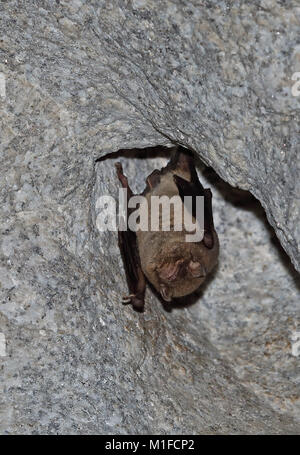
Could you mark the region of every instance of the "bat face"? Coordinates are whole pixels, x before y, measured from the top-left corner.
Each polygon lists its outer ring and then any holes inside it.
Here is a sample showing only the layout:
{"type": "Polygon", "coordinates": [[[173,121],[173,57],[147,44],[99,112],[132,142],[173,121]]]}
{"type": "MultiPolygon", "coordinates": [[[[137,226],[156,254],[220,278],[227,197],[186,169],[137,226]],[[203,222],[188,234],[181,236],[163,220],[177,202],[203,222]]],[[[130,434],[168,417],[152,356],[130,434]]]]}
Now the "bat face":
{"type": "MultiPolygon", "coordinates": [[[[196,196],[204,196],[204,238],[200,241],[187,241],[186,236],[187,232],[184,228],[178,231],[174,229],[175,219],[175,212],[169,212],[169,230],[163,230],[163,212],[159,211],[154,214],[158,220],[159,228],[145,231],[139,230],[135,233],[129,230],[125,231],[119,231],[119,244],[124,264],[129,290],[129,296],[125,298],[124,303],[131,303],[134,308],[141,311],[144,306],[144,296],[146,283],[145,276],[161,295],[164,300],[170,302],[173,298],[186,296],[195,291],[203,282],[217,262],[219,250],[218,237],[214,228],[213,222],[211,200],[211,190],[203,188],[198,178],[191,153],[180,146],[174,153],[168,165],[160,171],[156,170],[148,176],[146,188],[142,194],[148,202],[148,218],[153,219],[152,196],[165,197],[171,198],[175,195],[179,201],[179,211],[184,211],[185,196],[192,196],[193,203],[196,196]]],[[[127,188],[128,201],[133,194],[128,185],[127,179],[123,174],[121,165],[117,163],[117,173],[122,186],[127,188]]],[[[192,204],[192,220],[196,219],[195,204],[192,204]]]]}
{"type": "MultiPolygon", "coordinates": [[[[173,242],[166,243],[161,249],[155,247],[155,242],[153,242],[150,255],[152,256],[147,266],[144,259],[148,259],[149,255],[144,256],[141,253],[141,263],[142,269],[147,278],[161,295],[164,300],[170,302],[173,298],[186,296],[194,292],[205,280],[207,275],[213,268],[217,261],[219,245],[217,236],[215,234],[214,241],[214,247],[208,254],[205,247],[201,243],[173,242]]],[[[168,237],[172,238],[172,232],[168,237]]]]}

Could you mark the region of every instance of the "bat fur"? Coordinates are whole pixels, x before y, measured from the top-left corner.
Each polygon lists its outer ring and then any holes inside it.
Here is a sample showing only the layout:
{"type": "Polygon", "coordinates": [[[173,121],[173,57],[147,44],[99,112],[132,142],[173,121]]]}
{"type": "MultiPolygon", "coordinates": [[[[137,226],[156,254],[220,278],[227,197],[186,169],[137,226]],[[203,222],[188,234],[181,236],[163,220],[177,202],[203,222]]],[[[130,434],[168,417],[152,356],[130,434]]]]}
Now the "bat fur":
{"type": "MultiPolygon", "coordinates": [[[[183,202],[183,196],[204,196],[204,236],[201,242],[186,242],[186,230],[174,231],[174,214],[171,209],[170,231],[163,231],[161,217],[158,231],[122,231],[118,233],[120,250],[123,260],[130,295],[124,298],[124,303],[131,303],[136,310],[143,311],[144,305],[144,297],[147,279],[161,295],[164,300],[170,302],[173,298],[186,296],[192,293],[200,286],[217,263],[219,251],[219,243],[217,234],[214,228],[212,212],[211,195],[210,189],[204,189],[199,180],[195,167],[192,153],[183,147],[178,147],[174,152],[167,166],[160,170],[155,170],[147,177],[145,191],[141,194],[147,198],[149,210],[148,219],[151,220],[151,196],[179,196],[183,202]]],[[[120,163],[116,163],[117,174],[122,186],[128,190],[128,199],[133,195],[120,163]]]]}

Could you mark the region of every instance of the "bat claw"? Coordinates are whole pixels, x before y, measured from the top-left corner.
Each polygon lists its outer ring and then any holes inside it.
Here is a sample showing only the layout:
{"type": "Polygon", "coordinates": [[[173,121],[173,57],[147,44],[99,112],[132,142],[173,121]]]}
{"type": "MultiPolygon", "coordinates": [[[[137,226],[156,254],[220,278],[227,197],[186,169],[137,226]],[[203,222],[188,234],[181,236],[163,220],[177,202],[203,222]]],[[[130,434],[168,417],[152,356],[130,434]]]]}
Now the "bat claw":
{"type": "Polygon", "coordinates": [[[130,295],[122,297],[122,303],[125,304],[132,304],[133,308],[137,311],[142,312],[144,308],[144,301],[142,297],[142,299],[136,294],[130,294],[130,295]]]}
{"type": "Polygon", "coordinates": [[[123,170],[121,162],[116,162],[115,165],[115,167],[118,172],[123,173],[123,170]]]}
{"type": "Polygon", "coordinates": [[[117,176],[122,185],[123,188],[127,188],[130,192],[131,193],[132,193],[130,189],[128,184],[128,180],[126,176],[123,173],[123,168],[121,163],[116,161],[115,166],[117,172],[117,176]]]}
{"type": "Polygon", "coordinates": [[[123,296],[122,299],[122,303],[124,304],[131,303],[132,298],[136,297],[135,296],[135,294],[131,294],[127,296],[123,296]]]}

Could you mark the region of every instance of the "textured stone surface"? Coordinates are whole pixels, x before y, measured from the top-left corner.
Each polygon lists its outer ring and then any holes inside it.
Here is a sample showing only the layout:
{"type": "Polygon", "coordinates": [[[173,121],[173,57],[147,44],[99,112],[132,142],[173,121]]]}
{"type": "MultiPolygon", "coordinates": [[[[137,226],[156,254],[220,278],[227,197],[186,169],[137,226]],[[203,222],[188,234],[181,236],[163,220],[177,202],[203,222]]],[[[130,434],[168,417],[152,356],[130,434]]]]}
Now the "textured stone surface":
{"type": "MultiPolygon", "coordinates": [[[[0,2],[0,70],[6,78],[6,96],[0,96],[1,163],[0,328],[6,339],[6,356],[0,357],[3,393],[0,411],[2,433],[291,433],[300,431],[299,389],[300,385],[299,358],[294,339],[300,331],[299,279],[264,217],[264,212],[252,197],[223,183],[213,172],[203,168],[203,178],[213,189],[216,223],[222,246],[219,269],[200,295],[169,313],[148,291],[146,313],[139,315],[118,303],[126,288],[115,233],[101,234],[96,230],[97,198],[102,194],[116,195],[118,187],[111,159],[95,163],[95,159],[118,149],[180,143],[191,148],[226,181],[245,190],[250,190],[262,203],[281,243],[299,269],[299,116],[299,98],[291,96],[291,75],[299,69],[299,45],[296,40],[300,22],[300,9],[297,1],[226,2],[170,1],[156,2],[137,0],[130,2],[86,2],[75,1],[0,2]]],[[[141,192],[146,174],[167,160],[163,152],[151,160],[124,158],[125,171],[133,178],[135,189],[141,192]]]]}

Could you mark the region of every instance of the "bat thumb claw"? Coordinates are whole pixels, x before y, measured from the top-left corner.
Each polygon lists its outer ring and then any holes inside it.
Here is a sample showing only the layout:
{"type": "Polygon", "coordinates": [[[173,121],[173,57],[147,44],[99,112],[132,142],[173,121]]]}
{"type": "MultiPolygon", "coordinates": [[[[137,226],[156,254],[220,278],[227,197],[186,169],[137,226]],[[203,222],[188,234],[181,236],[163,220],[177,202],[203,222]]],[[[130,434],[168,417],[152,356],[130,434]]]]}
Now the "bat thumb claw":
{"type": "Polygon", "coordinates": [[[138,297],[137,294],[130,294],[130,295],[122,297],[122,303],[125,304],[132,304],[133,308],[137,311],[142,312],[144,308],[144,300],[138,297]]]}
{"type": "Polygon", "coordinates": [[[132,298],[136,297],[135,296],[135,294],[131,294],[127,296],[123,296],[122,299],[122,303],[124,304],[131,303],[132,298]]]}

